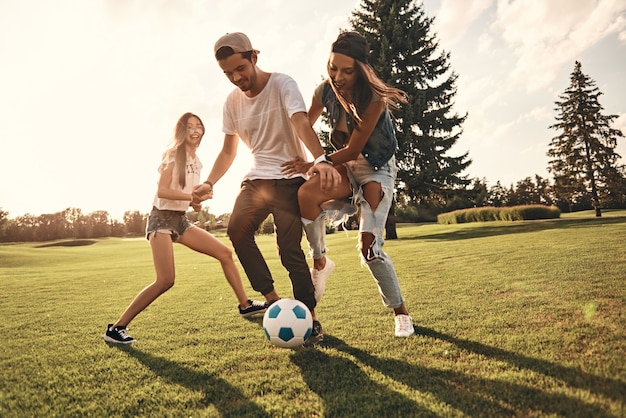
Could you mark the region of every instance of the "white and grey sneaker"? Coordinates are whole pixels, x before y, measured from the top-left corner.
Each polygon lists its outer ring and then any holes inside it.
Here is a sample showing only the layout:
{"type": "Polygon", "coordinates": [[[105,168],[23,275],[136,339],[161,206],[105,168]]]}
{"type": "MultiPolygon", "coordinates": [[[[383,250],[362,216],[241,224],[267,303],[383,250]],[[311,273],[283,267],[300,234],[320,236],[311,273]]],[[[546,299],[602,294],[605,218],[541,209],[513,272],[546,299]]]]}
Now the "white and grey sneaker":
{"type": "Polygon", "coordinates": [[[121,344],[130,344],[136,341],[134,338],[127,334],[126,326],[120,326],[112,327],[113,324],[108,324],[105,332],[104,339],[105,342],[121,344]]]}
{"type": "Polygon", "coordinates": [[[400,314],[395,316],[395,337],[408,337],[414,334],[415,332],[412,319],[409,315],[400,314]]]}
{"type": "Polygon", "coordinates": [[[322,298],[325,291],[326,283],[335,268],[335,263],[330,259],[326,257],[326,262],[325,266],[322,270],[318,270],[313,268],[311,270],[311,276],[315,289],[314,296],[316,301],[319,302],[322,298]]]}

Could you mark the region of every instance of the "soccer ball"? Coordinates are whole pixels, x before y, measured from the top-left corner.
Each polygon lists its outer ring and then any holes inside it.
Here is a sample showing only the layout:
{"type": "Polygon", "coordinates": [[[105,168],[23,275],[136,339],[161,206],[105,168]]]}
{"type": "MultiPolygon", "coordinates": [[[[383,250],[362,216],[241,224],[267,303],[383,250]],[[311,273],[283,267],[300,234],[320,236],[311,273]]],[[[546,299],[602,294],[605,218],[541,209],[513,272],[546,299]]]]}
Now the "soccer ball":
{"type": "Polygon", "coordinates": [[[279,347],[290,348],[301,346],[310,335],[312,331],[313,322],[311,313],[305,304],[297,300],[289,299],[280,299],[271,305],[264,315],[263,322],[263,329],[266,336],[271,343],[279,347]]]}

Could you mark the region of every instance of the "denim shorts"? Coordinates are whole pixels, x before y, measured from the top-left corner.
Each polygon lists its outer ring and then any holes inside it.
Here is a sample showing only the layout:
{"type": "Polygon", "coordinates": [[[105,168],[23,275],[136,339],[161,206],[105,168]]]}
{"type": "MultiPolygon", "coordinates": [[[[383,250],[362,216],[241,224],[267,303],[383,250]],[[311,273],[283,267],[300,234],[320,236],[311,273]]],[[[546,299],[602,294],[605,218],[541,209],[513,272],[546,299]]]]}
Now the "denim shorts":
{"type": "Polygon", "coordinates": [[[192,226],[192,225],[186,217],[185,212],[168,210],[161,210],[153,207],[149,217],[146,232],[146,238],[150,240],[150,235],[157,232],[162,233],[169,234],[173,242],[176,242],[183,233],[192,226]]]}
{"type": "Polygon", "coordinates": [[[369,232],[375,235],[381,235],[379,232],[384,225],[393,200],[394,187],[397,173],[395,156],[376,171],[361,154],[357,159],[344,164],[347,169],[347,174],[353,194],[349,198],[332,200],[322,203],[321,207],[325,212],[327,221],[336,227],[341,224],[345,224],[349,218],[358,211],[357,205],[361,205],[360,232],[369,232]],[[377,182],[381,184],[383,195],[375,214],[372,212],[364,197],[362,186],[370,182],[377,182]]]}

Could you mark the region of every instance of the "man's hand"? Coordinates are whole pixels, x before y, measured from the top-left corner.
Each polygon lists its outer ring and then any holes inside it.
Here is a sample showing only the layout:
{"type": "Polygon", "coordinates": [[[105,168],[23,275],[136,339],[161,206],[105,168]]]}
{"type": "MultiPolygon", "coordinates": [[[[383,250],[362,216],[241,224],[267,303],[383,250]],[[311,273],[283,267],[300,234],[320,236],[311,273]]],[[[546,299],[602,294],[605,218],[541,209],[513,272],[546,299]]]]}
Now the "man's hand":
{"type": "Polygon", "coordinates": [[[320,162],[312,166],[307,173],[309,176],[318,175],[320,183],[320,189],[323,191],[331,191],[337,188],[341,181],[341,174],[335,169],[333,165],[324,162],[320,162]]]}
{"type": "Polygon", "coordinates": [[[308,162],[304,160],[299,156],[294,159],[290,161],[286,162],[281,165],[281,169],[282,173],[286,175],[305,174],[309,171],[313,164],[312,162],[308,162]]]}
{"type": "Polygon", "coordinates": [[[213,188],[210,184],[204,183],[195,187],[192,194],[194,204],[195,203],[199,203],[208,199],[213,199],[213,188]]]}

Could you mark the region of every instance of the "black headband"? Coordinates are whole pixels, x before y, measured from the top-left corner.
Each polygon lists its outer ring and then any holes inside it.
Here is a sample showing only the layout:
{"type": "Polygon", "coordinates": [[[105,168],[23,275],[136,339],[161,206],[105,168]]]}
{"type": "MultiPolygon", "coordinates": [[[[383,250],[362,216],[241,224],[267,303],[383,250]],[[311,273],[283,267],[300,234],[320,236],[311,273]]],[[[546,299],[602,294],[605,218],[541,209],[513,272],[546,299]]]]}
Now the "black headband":
{"type": "Polygon", "coordinates": [[[332,45],[332,52],[339,53],[349,56],[364,63],[368,63],[369,54],[369,45],[366,39],[361,35],[356,32],[344,32],[339,35],[337,39],[332,45]]]}

